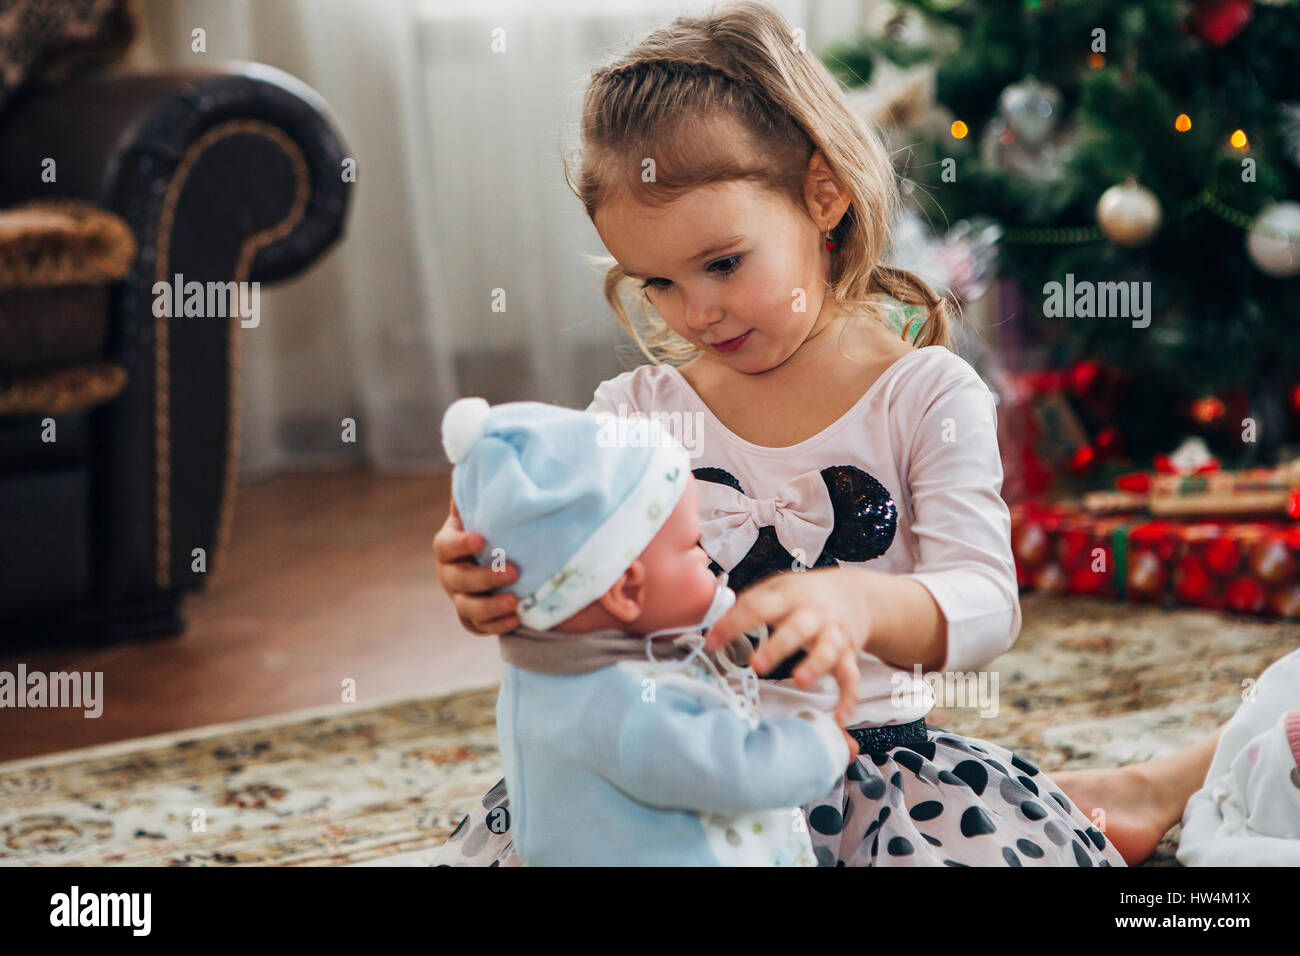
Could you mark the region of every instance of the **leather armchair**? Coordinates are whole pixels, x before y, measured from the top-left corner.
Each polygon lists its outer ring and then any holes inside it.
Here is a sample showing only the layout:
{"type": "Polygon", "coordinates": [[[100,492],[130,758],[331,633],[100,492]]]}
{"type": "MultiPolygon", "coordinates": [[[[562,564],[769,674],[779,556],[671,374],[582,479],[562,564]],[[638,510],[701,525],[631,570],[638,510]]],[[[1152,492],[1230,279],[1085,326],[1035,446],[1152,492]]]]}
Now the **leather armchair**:
{"type": "Polygon", "coordinates": [[[0,117],[0,209],[33,198],[80,198],[116,214],[128,222],[140,250],[127,278],[110,289],[107,358],[127,369],[127,386],[117,398],[68,426],[57,447],[40,447],[37,420],[13,426],[0,439],[0,497],[6,476],[15,477],[15,496],[27,499],[4,520],[40,522],[22,538],[40,548],[0,547],[0,581],[9,574],[11,586],[38,571],[33,588],[9,587],[23,599],[7,609],[0,598],[0,634],[13,630],[78,631],[110,638],[175,632],[182,627],[181,598],[203,584],[221,558],[233,507],[238,451],[238,348],[239,318],[155,317],[153,285],[181,273],[186,282],[272,282],[301,273],[341,236],[351,187],[341,176],[345,151],[325,103],[309,88],[280,70],[235,62],[211,71],[90,78],[22,92],[0,117]],[[57,181],[41,182],[42,159],[57,160],[57,181]],[[195,549],[202,549],[206,571],[196,570],[195,549]],[[44,469],[50,481],[31,482],[44,469]]]}

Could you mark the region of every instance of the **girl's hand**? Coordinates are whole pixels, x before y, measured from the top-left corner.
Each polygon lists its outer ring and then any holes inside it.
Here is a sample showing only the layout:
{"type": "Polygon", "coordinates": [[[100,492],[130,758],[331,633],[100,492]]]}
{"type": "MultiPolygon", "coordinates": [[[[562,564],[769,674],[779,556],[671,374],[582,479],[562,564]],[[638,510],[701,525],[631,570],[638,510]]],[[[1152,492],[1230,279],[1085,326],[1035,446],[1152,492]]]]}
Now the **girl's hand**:
{"type": "Polygon", "coordinates": [[[512,583],[518,579],[518,568],[512,564],[499,571],[478,564],[473,557],[486,545],[482,535],[464,530],[453,499],[448,517],[433,541],[437,573],[441,586],[451,598],[463,628],[475,634],[503,634],[519,626],[520,620],[515,611],[519,598],[509,593],[490,595],[484,593],[512,583]]]}
{"type": "Polygon", "coordinates": [[[801,648],[807,649],[807,656],[795,669],[793,676],[798,686],[806,688],[828,673],[832,672],[841,691],[834,717],[842,725],[849,720],[858,698],[859,674],[857,655],[866,646],[871,630],[870,615],[864,601],[855,599],[854,581],[843,573],[852,569],[830,568],[779,574],[757,583],[739,595],[735,604],[714,626],[705,639],[710,650],[721,647],[742,634],[766,623],[771,633],[751,662],[756,672],[762,675],[801,648]]]}

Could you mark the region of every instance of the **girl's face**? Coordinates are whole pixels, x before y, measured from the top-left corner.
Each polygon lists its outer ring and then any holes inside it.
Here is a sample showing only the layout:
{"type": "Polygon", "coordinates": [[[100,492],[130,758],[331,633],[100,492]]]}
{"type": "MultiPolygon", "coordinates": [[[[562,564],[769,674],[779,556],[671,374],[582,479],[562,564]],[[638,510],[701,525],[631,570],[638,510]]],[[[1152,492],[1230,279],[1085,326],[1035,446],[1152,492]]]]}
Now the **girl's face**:
{"type": "Polygon", "coordinates": [[[810,335],[822,309],[830,258],[814,222],[794,209],[784,197],[744,182],[730,182],[692,189],[666,206],[652,207],[626,197],[598,209],[593,220],[606,247],[623,268],[643,289],[670,329],[696,346],[707,359],[748,375],[766,371],[786,361],[810,335]]]}

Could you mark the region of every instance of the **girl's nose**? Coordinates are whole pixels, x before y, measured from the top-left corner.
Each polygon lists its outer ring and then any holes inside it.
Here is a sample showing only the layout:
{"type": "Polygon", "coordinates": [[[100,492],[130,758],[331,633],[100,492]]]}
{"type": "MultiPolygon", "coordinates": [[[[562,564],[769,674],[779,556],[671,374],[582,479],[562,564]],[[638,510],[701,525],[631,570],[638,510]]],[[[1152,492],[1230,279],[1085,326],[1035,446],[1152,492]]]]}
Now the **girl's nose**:
{"type": "Polygon", "coordinates": [[[723,311],[713,302],[696,296],[687,298],[685,302],[685,321],[688,327],[695,331],[703,331],[721,319],[723,311]]]}

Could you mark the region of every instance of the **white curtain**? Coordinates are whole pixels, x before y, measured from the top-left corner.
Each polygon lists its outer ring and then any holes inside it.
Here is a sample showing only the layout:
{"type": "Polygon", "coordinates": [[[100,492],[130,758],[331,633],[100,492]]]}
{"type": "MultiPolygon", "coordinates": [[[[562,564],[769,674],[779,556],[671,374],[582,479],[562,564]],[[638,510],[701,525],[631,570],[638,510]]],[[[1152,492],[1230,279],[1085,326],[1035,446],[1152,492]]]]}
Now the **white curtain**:
{"type": "MultiPolygon", "coordinates": [[[[153,56],[159,66],[204,69],[221,60],[251,60],[282,68],[316,89],[330,105],[358,172],[345,240],[304,276],[262,293],[262,323],[242,331],[242,468],[246,474],[359,459],[389,472],[443,465],[438,428],[445,406],[462,395],[481,395],[492,402],[527,399],[585,407],[597,383],[640,361],[603,299],[600,274],[583,259],[606,250],[563,178],[559,154],[572,145],[589,69],[679,14],[704,12],[711,3],[664,0],[157,0],[143,4],[153,56]],[[344,442],[342,422],[356,420],[357,442],[344,442]],[[206,53],[192,51],[195,29],[205,30],[206,53]]],[[[776,0],[770,4],[805,32],[813,51],[863,22],[862,0],[776,0]]]]}

